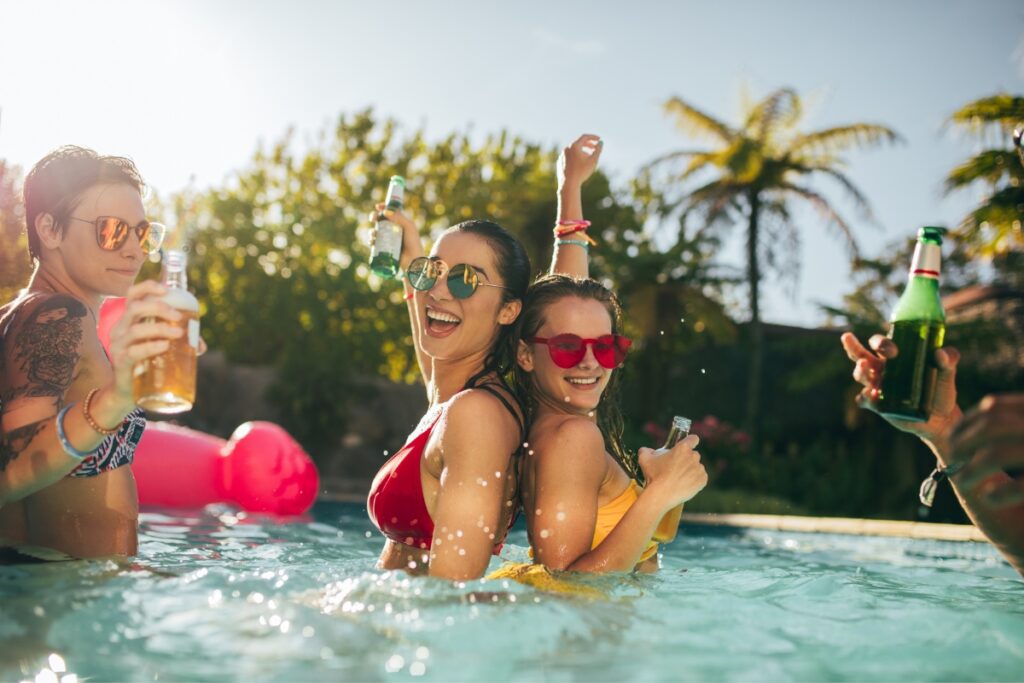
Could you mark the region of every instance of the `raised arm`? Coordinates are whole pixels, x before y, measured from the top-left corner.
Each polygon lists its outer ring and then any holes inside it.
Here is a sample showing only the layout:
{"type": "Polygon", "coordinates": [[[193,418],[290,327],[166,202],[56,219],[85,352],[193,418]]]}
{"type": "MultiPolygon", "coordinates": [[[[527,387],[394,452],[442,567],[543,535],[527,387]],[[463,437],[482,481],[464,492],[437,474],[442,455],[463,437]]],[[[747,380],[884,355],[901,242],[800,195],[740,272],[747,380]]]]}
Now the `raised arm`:
{"type": "MultiPolygon", "coordinates": [[[[584,182],[594,173],[602,150],[602,142],[598,136],[586,134],[581,136],[562,151],[559,157],[557,170],[558,184],[558,225],[584,220],[582,208],[581,188],[584,182]]],[[[550,272],[585,278],[589,276],[588,248],[574,242],[585,241],[582,233],[576,233],[560,240],[556,238],[550,272]]]]}
{"type": "Polygon", "coordinates": [[[511,455],[518,445],[519,429],[512,417],[496,398],[482,391],[469,391],[455,398],[447,408],[440,437],[443,459],[440,487],[432,516],[435,528],[430,552],[429,575],[454,580],[469,580],[479,578],[487,569],[496,540],[501,538],[506,529],[499,529],[505,498],[506,479],[511,455]]]}
{"type": "Polygon", "coordinates": [[[131,399],[131,370],[133,362],[167,350],[166,338],[182,334],[178,328],[160,323],[139,323],[139,317],[181,315],[159,300],[140,301],[145,295],[164,292],[162,286],[154,282],[138,284],[129,292],[125,315],[111,333],[111,357],[115,371],[113,381],[81,386],[95,373],[85,368],[90,346],[101,354],[92,315],[81,301],[68,295],[43,296],[25,306],[4,340],[3,414],[0,418],[0,505],[23,498],[60,480],[82,461],[67,449],[58,436],[58,415],[67,445],[83,454],[94,450],[105,436],[90,426],[83,411],[83,398],[93,388],[99,388],[89,408],[94,421],[107,429],[117,425],[135,407],[131,399]]]}
{"type": "Polygon", "coordinates": [[[418,365],[424,379],[425,385],[429,386],[432,378],[432,366],[427,356],[423,353],[421,341],[423,333],[422,322],[419,318],[413,294],[415,290],[411,287],[405,275],[408,266],[415,259],[425,254],[418,228],[414,222],[402,212],[387,209],[385,204],[376,204],[375,210],[370,216],[371,223],[376,221],[378,213],[402,228],[403,232],[402,252],[399,263],[403,288],[403,293],[410,318],[411,331],[418,365]]]}

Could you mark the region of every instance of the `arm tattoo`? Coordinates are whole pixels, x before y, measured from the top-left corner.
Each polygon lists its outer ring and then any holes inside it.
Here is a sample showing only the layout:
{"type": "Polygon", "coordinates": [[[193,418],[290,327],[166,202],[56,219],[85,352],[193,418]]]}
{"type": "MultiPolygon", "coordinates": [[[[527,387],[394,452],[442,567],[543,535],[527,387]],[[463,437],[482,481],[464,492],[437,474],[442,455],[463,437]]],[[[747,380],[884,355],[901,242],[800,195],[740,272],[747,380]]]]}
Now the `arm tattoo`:
{"type": "Polygon", "coordinates": [[[79,359],[78,349],[82,339],[82,319],[89,313],[83,303],[69,296],[50,298],[34,310],[14,339],[14,361],[20,363],[20,368],[26,380],[24,384],[12,388],[4,397],[5,402],[22,397],[55,397],[59,405],[64,394],[74,379],[74,372],[79,359]]]}
{"type": "Polygon", "coordinates": [[[45,426],[51,418],[48,418],[14,429],[0,437],[0,472],[6,470],[7,466],[25,451],[36,436],[45,426]]]}

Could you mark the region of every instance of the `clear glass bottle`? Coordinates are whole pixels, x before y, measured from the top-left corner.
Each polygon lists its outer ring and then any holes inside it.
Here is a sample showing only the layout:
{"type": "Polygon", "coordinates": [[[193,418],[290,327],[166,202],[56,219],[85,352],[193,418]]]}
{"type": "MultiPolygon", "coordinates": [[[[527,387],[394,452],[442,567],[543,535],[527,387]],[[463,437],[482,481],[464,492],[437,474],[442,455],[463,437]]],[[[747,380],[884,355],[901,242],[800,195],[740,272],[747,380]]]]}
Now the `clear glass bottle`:
{"type": "MultiPolygon", "coordinates": [[[[653,539],[660,543],[669,543],[676,537],[684,505],[680,504],[665,514],[656,529],[653,539]]],[[[674,416],[671,427],[663,449],[671,449],[680,441],[688,435],[692,424],[691,420],[685,417],[674,416]]]]}
{"type": "MultiPolygon", "coordinates": [[[[380,215],[374,229],[371,247],[370,268],[376,274],[385,278],[394,278],[398,276],[400,258],[402,249],[403,233],[402,228],[380,215]]],[[[403,177],[395,175],[390,180],[385,203],[387,209],[396,210],[402,210],[404,201],[405,181],[403,177]]]]}
{"type": "Polygon", "coordinates": [[[180,338],[170,340],[170,347],[163,354],[143,360],[133,368],[133,394],[136,404],[148,411],[169,414],[184,412],[191,409],[195,400],[198,350],[200,337],[199,306],[197,299],[187,290],[186,255],[182,250],[167,250],[163,257],[162,282],[168,291],[163,300],[182,313],[182,318],[175,323],[186,331],[180,338]]]}

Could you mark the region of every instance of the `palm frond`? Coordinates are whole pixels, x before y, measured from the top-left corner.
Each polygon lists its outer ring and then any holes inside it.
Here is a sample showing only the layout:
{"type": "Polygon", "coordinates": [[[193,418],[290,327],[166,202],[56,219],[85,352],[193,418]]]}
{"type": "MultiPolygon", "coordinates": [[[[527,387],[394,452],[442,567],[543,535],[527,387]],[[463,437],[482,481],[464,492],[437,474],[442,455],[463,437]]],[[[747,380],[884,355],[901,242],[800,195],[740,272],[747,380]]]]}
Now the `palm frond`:
{"type": "Polygon", "coordinates": [[[1005,130],[1010,130],[1024,120],[1024,97],[1002,93],[969,102],[951,115],[946,123],[973,132],[993,125],[997,125],[1005,130]]]}
{"type": "Polygon", "coordinates": [[[817,173],[821,173],[831,178],[839,184],[844,190],[852,201],[858,213],[863,220],[873,224],[877,224],[873,212],[867,199],[856,185],[848,178],[843,174],[834,168],[827,166],[811,165],[801,167],[808,172],[817,173]]]}
{"type": "Polygon", "coordinates": [[[641,167],[641,170],[648,170],[654,167],[665,163],[708,153],[706,150],[677,150],[655,158],[641,167]]]}
{"type": "Polygon", "coordinates": [[[789,152],[794,157],[806,153],[831,153],[855,147],[872,147],[887,143],[895,144],[903,141],[902,137],[895,131],[883,125],[862,123],[834,127],[798,136],[790,143],[789,152]]]}
{"type": "Polygon", "coordinates": [[[822,195],[808,188],[789,183],[784,183],[778,189],[795,194],[806,200],[819,211],[829,224],[835,227],[839,235],[844,238],[848,254],[853,258],[858,258],[860,253],[852,229],[841,216],[822,195]]]}
{"type": "Polygon", "coordinates": [[[700,110],[678,97],[672,97],[663,106],[666,113],[675,119],[677,127],[685,134],[697,137],[710,137],[727,143],[736,133],[725,123],[700,110]]]}
{"type": "Polygon", "coordinates": [[[751,136],[762,142],[768,141],[774,131],[791,127],[796,124],[802,115],[802,105],[798,94],[790,88],[783,88],[772,93],[750,110],[747,116],[745,128],[751,136]]]}
{"type": "Polygon", "coordinates": [[[993,149],[984,151],[961,164],[952,170],[946,177],[943,187],[946,194],[963,189],[978,181],[982,181],[995,186],[1007,177],[1020,179],[1024,179],[1024,169],[1014,151],[993,149]]]}

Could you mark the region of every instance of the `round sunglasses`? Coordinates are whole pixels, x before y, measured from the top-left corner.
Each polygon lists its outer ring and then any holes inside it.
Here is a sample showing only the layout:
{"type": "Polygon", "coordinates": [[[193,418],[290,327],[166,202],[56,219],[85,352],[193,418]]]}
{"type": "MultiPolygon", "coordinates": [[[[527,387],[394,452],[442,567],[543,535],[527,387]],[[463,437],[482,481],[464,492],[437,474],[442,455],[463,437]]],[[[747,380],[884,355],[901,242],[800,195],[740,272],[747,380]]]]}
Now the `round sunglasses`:
{"type": "Polygon", "coordinates": [[[584,339],[572,333],[557,335],[551,338],[533,337],[526,339],[527,342],[547,345],[550,357],[557,366],[564,369],[572,368],[580,363],[586,355],[587,344],[592,346],[595,358],[599,364],[607,369],[614,369],[621,366],[632,343],[630,339],[621,335],[613,334],[604,335],[595,339],[584,339]]]}
{"type": "Polygon", "coordinates": [[[116,251],[123,246],[133,231],[137,237],[141,247],[145,253],[152,254],[159,249],[166,233],[166,227],[162,224],[144,220],[133,227],[121,218],[109,216],[101,216],[93,220],[89,220],[71,216],[72,220],[93,224],[95,227],[97,244],[102,249],[108,251],[116,251]]]}
{"type": "Polygon", "coordinates": [[[426,257],[418,257],[412,261],[406,270],[406,277],[412,287],[419,291],[430,291],[436,284],[438,279],[446,276],[447,288],[455,299],[465,299],[472,295],[479,286],[509,289],[505,286],[481,282],[479,272],[472,266],[468,264],[458,264],[449,267],[443,260],[426,257]]]}

